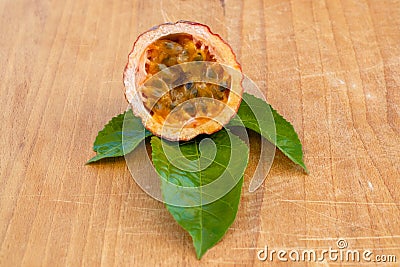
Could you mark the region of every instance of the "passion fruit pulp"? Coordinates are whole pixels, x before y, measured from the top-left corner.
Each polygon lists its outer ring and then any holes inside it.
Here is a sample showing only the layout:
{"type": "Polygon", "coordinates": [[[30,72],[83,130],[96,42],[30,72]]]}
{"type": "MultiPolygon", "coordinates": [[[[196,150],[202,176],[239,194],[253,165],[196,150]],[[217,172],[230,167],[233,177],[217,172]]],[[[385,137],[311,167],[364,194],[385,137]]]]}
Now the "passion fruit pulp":
{"type": "Polygon", "coordinates": [[[197,23],[180,21],[174,24],[169,23],[160,25],[139,36],[130,55],[124,74],[124,82],[126,89],[126,97],[131,106],[134,113],[142,118],[144,126],[154,134],[170,140],[189,140],[201,133],[211,134],[221,129],[234,115],[239,107],[243,90],[241,84],[243,78],[240,67],[230,46],[221,39],[219,35],[213,34],[207,26],[197,23]],[[188,63],[196,63],[197,72],[193,74],[193,64],[188,63]],[[230,71],[228,67],[235,72],[230,71]]]}

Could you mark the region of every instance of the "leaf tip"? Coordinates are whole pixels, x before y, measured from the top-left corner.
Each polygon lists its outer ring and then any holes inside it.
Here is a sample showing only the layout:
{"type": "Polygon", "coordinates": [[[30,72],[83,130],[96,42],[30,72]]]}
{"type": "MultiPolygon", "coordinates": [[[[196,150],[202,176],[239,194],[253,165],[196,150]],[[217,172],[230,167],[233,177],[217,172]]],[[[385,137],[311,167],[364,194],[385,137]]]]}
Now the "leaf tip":
{"type": "Polygon", "coordinates": [[[100,156],[102,155],[97,155],[93,157],[86,162],[85,165],[90,165],[90,164],[98,161],[103,158],[105,158],[100,156]]]}
{"type": "Polygon", "coordinates": [[[89,165],[97,160],[95,158],[97,157],[94,157],[90,159],[83,165],[89,165]]]}
{"type": "Polygon", "coordinates": [[[297,164],[302,168],[302,169],[305,173],[305,174],[309,175],[310,173],[308,169],[303,160],[303,158],[302,158],[300,163],[297,164]]]}
{"type": "Polygon", "coordinates": [[[196,247],[195,245],[196,256],[198,260],[201,260],[202,256],[204,255],[207,250],[207,249],[204,250],[200,247],[196,247]]]}

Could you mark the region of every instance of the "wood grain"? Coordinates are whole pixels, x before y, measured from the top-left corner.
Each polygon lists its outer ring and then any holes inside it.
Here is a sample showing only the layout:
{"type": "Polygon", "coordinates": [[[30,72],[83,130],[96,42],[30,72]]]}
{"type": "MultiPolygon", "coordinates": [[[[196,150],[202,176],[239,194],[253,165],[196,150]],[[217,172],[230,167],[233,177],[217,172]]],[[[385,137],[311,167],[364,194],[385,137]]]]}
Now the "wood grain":
{"type": "MultiPolygon", "coordinates": [[[[347,239],[350,249],[369,249],[376,254],[394,254],[400,262],[400,71],[400,2],[385,0],[316,0],[182,1],[172,0],[150,1],[40,1],[4,0],[0,3],[0,81],[0,112],[2,127],[0,142],[0,266],[124,266],[265,265],[257,260],[256,251],[268,244],[270,249],[325,249],[336,246],[337,238],[347,239]],[[245,73],[262,89],[270,103],[295,126],[304,145],[305,159],[311,174],[305,175],[281,153],[277,153],[273,166],[262,188],[255,193],[247,193],[248,182],[256,164],[257,138],[252,135],[252,155],[237,219],[221,242],[207,253],[200,262],[196,260],[189,236],[175,223],[162,204],[149,197],[136,185],[122,159],[108,160],[89,166],[83,164],[92,156],[91,145],[98,131],[112,117],[127,108],[123,93],[122,73],[128,54],[137,35],[156,24],[180,19],[197,21],[208,25],[230,43],[237,54],[245,73]]],[[[314,266],[318,263],[274,263],[278,265],[314,266]]],[[[325,261],[325,265],[353,265],[343,262],[325,261]]],[[[366,262],[362,265],[380,265],[366,262]]]]}

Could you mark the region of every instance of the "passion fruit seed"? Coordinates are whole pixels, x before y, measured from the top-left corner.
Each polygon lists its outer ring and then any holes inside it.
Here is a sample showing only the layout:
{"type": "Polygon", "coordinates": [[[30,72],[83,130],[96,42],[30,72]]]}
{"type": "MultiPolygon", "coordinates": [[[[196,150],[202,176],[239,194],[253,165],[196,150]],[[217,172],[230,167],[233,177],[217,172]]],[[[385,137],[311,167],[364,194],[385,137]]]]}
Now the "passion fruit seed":
{"type": "MultiPolygon", "coordinates": [[[[162,70],[161,78],[172,87],[170,90],[166,89],[164,82],[156,78],[156,81],[146,85],[141,91],[145,99],[144,104],[152,116],[162,120],[165,120],[172,110],[184,102],[191,99],[199,97],[204,97],[218,100],[226,103],[229,95],[230,81],[231,77],[227,74],[221,66],[214,64],[205,69],[204,74],[208,79],[218,80],[219,85],[209,83],[188,81],[184,71],[178,66],[168,69],[167,68],[182,63],[196,61],[204,61],[215,62],[214,56],[210,52],[208,47],[199,42],[195,42],[192,36],[187,34],[173,34],[154,41],[148,48],[147,53],[146,69],[147,75],[146,80],[150,81],[151,77],[162,70]]],[[[216,108],[207,107],[207,103],[201,102],[199,104],[188,102],[183,105],[182,109],[186,114],[181,117],[188,115],[191,117],[202,116],[212,116],[216,108]]]]}

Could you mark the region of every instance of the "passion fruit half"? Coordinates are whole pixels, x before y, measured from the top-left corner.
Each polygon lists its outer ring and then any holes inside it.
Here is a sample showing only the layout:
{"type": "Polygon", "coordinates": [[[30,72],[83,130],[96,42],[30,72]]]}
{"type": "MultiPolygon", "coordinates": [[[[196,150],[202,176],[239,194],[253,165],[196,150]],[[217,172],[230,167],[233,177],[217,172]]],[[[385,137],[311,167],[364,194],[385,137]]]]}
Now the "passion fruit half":
{"type": "Polygon", "coordinates": [[[236,113],[239,107],[243,92],[242,83],[243,77],[240,66],[232,49],[219,35],[212,33],[209,27],[203,24],[185,21],[177,21],[179,22],[162,24],[151,29],[138,37],[128,58],[128,62],[124,72],[125,95],[135,115],[141,118],[144,126],[155,135],[173,141],[187,141],[201,134],[211,134],[221,129],[236,113]]]}

